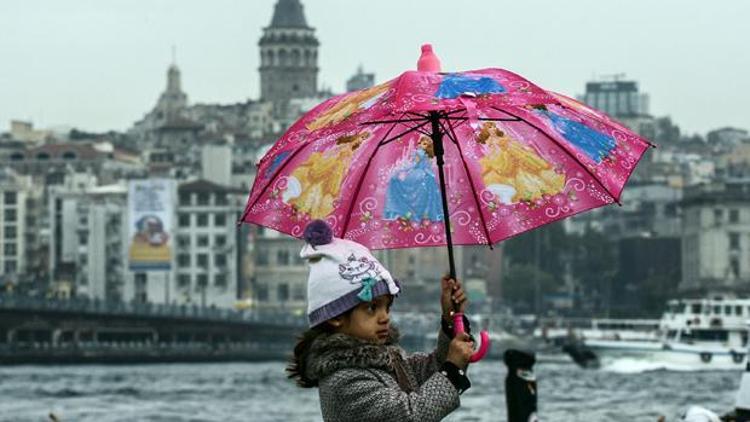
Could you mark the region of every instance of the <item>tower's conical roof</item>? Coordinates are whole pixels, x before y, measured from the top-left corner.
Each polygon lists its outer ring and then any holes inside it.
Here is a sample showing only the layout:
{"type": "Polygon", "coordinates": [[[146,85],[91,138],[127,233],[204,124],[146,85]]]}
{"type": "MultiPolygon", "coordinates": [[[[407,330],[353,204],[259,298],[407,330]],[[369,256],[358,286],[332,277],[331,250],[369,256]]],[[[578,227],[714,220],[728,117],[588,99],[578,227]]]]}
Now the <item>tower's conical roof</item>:
{"type": "Polygon", "coordinates": [[[270,27],[281,28],[308,28],[305,17],[303,7],[299,0],[279,0],[276,4],[270,27]]]}

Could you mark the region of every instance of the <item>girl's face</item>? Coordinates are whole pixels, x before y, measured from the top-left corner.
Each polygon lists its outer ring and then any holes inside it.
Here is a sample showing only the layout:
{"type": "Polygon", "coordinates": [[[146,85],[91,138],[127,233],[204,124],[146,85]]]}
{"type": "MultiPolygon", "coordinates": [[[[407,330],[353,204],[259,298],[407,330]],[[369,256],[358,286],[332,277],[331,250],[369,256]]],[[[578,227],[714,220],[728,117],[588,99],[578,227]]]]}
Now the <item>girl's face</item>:
{"type": "Polygon", "coordinates": [[[373,342],[379,344],[384,344],[388,338],[390,325],[390,308],[393,302],[393,295],[382,295],[369,302],[364,302],[355,307],[352,312],[345,316],[340,320],[334,320],[334,326],[336,322],[340,323],[337,327],[337,332],[346,334],[361,339],[373,342]]]}

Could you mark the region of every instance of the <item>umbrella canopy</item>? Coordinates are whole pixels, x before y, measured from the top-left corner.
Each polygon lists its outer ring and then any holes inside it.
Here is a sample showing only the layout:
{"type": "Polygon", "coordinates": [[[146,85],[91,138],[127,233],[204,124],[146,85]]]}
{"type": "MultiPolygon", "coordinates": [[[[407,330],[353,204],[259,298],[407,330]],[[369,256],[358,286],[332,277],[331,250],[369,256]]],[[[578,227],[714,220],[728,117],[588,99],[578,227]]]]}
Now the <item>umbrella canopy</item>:
{"type": "Polygon", "coordinates": [[[241,221],[263,225],[299,238],[310,219],[325,219],[338,237],[350,239],[374,249],[450,245],[492,244],[539,226],[619,200],[624,185],[650,143],[602,113],[568,97],[545,90],[518,75],[503,69],[487,69],[450,73],[408,71],[386,83],[331,98],[312,109],[293,124],[260,161],[257,175],[241,221]],[[445,208],[441,203],[441,180],[445,186],[445,208]],[[450,231],[446,231],[446,212],[450,222],[450,231]]]}

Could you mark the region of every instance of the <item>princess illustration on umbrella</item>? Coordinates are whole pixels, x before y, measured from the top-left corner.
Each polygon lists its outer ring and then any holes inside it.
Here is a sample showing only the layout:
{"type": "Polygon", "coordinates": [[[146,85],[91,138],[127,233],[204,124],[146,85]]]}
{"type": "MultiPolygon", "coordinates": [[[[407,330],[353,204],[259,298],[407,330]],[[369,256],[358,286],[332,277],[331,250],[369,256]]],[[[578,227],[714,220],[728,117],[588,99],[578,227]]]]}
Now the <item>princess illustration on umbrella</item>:
{"type": "Polygon", "coordinates": [[[362,132],[354,135],[343,136],[335,140],[335,146],[323,152],[315,151],[291,173],[287,180],[287,186],[282,196],[283,201],[291,206],[298,212],[308,215],[312,218],[323,218],[334,211],[334,202],[339,196],[340,188],[347,170],[352,161],[354,153],[365,140],[370,136],[370,132],[362,132]]]}
{"type": "Polygon", "coordinates": [[[386,93],[390,87],[390,83],[388,82],[358,91],[346,95],[329,108],[319,114],[310,122],[306,126],[308,130],[313,131],[339,123],[359,111],[368,109],[374,105],[386,93]]]}
{"type": "Polygon", "coordinates": [[[421,136],[416,148],[407,162],[395,168],[391,174],[387,189],[385,206],[383,216],[384,220],[397,220],[395,219],[442,221],[443,215],[440,190],[438,186],[433,168],[432,159],[434,155],[432,141],[429,137],[421,136]]]}
{"type": "Polygon", "coordinates": [[[616,142],[613,137],[592,129],[584,124],[555,113],[541,104],[531,106],[533,111],[538,115],[545,117],[551,124],[555,131],[559,133],[565,139],[599,165],[616,147],[616,142]]]}
{"type": "Polygon", "coordinates": [[[477,143],[487,146],[487,152],[479,161],[482,173],[482,180],[489,191],[495,194],[501,203],[510,204],[522,201],[534,201],[545,195],[555,195],[563,190],[565,183],[565,176],[554,171],[551,164],[544,159],[533,149],[508,136],[505,132],[499,129],[494,122],[485,122],[476,137],[477,143]]]}

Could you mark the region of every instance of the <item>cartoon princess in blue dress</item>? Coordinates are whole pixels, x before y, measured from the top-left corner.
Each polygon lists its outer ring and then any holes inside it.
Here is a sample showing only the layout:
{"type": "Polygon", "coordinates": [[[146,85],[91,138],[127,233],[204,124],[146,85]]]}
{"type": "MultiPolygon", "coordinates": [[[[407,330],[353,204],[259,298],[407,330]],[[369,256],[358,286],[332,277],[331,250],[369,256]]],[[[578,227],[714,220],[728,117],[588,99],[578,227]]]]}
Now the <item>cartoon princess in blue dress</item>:
{"type": "Polygon", "coordinates": [[[598,164],[611,153],[616,146],[615,138],[595,130],[581,123],[557,114],[551,111],[544,105],[535,105],[533,108],[534,112],[549,119],[554,129],[577,148],[598,164]]]}
{"type": "Polygon", "coordinates": [[[432,166],[433,148],[431,139],[423,135],[419,141],[418,147],[413,153],[410,161],[395,169],[390,178],[386,194],[386,201],[383,218],[387,220],[395,220],[401,218],[408,220],[418,220],[443,221],[443,215],[440,190],[438,186],[432,166]]]}
{"type": "Polygon", "coordinates": [[[444,99],[454,99],[459,97],[464,94],[483,95],[494,93],[505,93],[506,89],[491,77],[477,75],[473,76],[458,74],[446,74],[434,96],[437,98],[444,99]]]}

